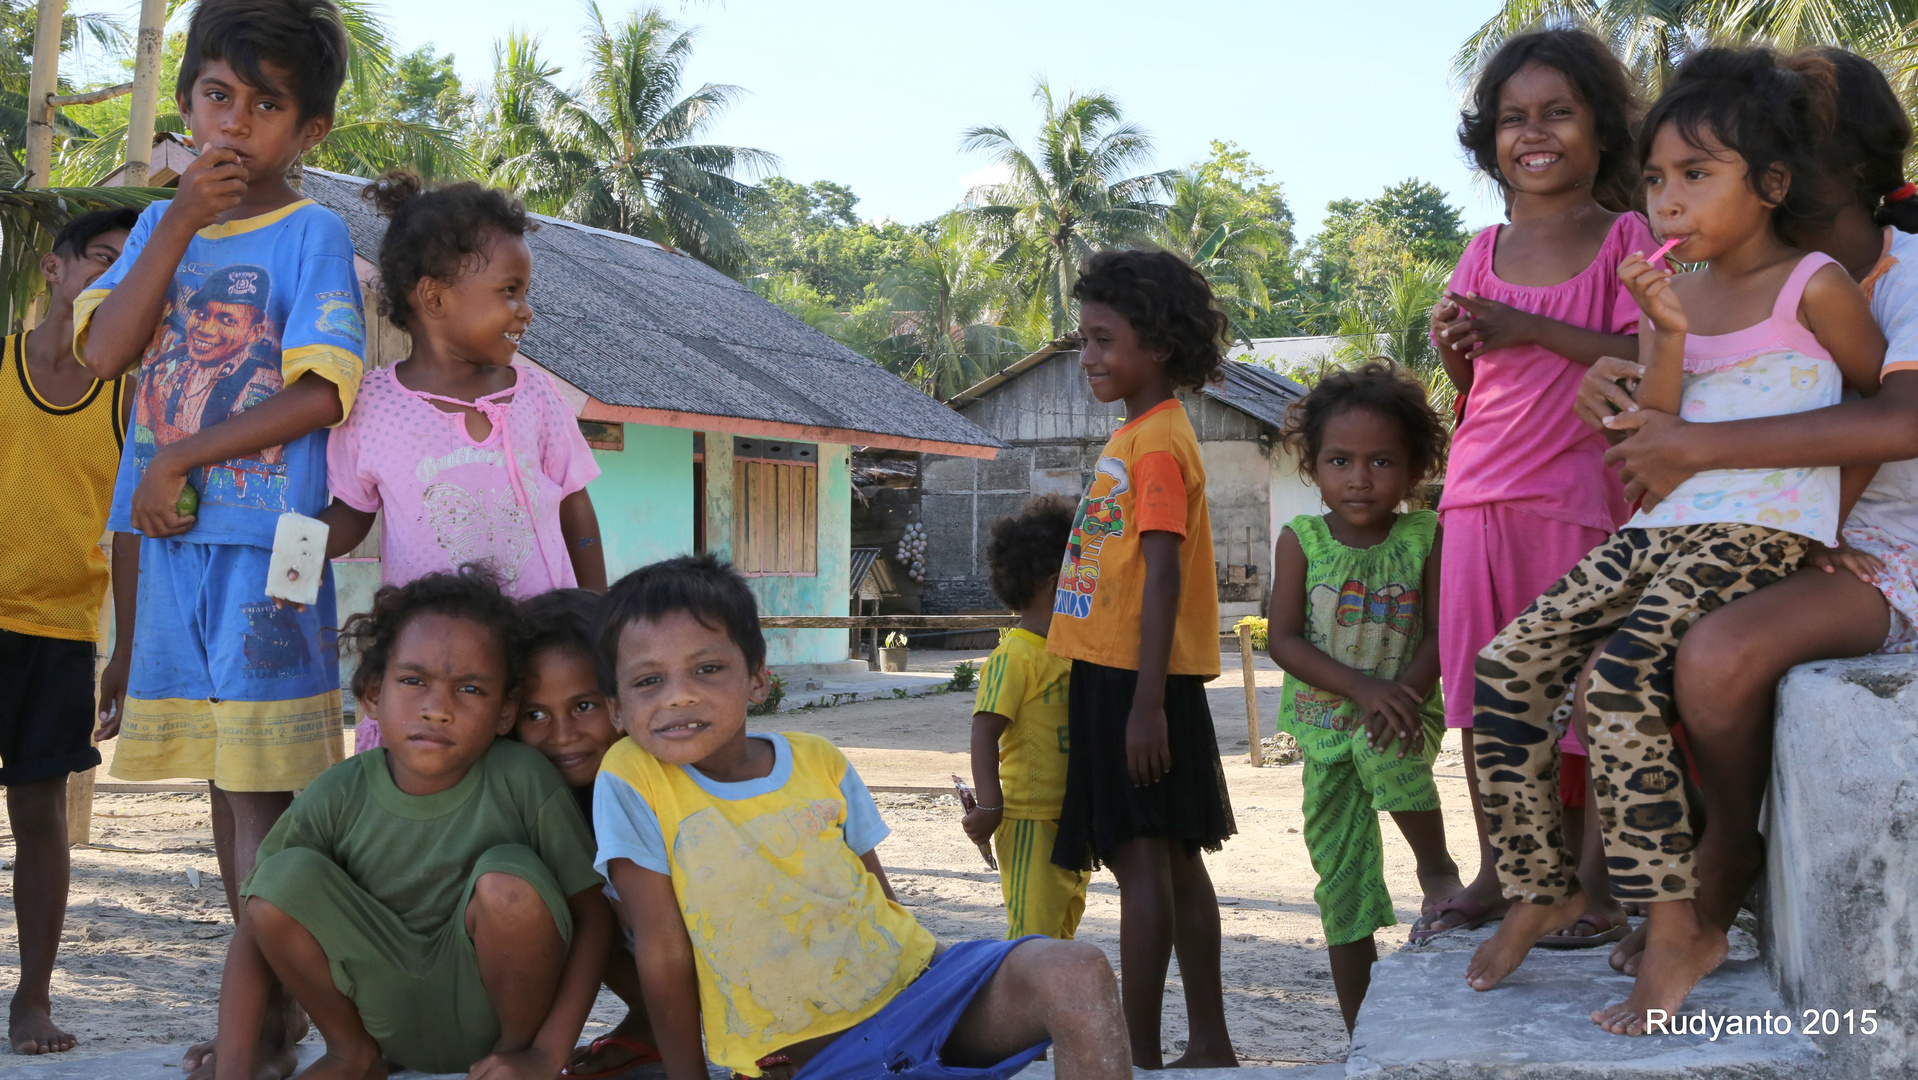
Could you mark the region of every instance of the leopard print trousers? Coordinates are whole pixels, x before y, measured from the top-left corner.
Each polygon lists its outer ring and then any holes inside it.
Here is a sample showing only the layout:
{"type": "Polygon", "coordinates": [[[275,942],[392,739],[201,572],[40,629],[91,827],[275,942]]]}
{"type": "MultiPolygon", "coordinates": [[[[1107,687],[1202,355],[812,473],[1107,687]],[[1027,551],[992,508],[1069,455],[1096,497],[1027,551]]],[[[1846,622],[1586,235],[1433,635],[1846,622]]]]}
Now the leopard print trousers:
{"type": "Polygon", "coordinates": [[[1575,680],[1595,647],[1599,654],[1586,697],[1591,768],[1612,891],[1620,901],[1689,900],[1697,891],[1690,809],[1670,727],[1675,718],[1672,684],[1678,643],[1690,625],[1710,611],[1795,571],[1808,549],[1806,538],[1761,526],[1713,523],[1654,529],[1624,528],[1555,583],[1482,651],[1475,662],[1474,739],[1477,785],[1505,897],[1534,903],[1555,904],[1576,892],[1575,851],[1563,833],[1557,741],[1567,729],[1575,680]]]}

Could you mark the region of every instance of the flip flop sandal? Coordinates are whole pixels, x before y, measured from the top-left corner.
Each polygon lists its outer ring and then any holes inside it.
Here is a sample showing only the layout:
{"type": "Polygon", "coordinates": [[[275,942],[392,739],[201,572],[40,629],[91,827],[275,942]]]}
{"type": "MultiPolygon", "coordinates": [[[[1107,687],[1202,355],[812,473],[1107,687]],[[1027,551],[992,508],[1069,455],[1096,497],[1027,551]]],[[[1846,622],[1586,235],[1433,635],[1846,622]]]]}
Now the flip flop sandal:
{"type": "Polygon", "coordinates": [[[1419,945],[1428,942],[1439,935],[1456,931],[1467,931],[1477,929],[1488,923],[1502,918],[1504,912],[1486,905],[1454,898],[1442,901],[1436,905],[1431,913],[1421,916],[1415,923],[1408,937],[1408,944],[1419,945]],[[1447,913],[1455,913],[1465,916],[1466,921],[1457,925],[1440,928],[1431,928],[1428,923],[1447,913]]]}
{"type": "Polygon", "coordinates": [[[608,1047],[624,1049],[635,1055],[633,1059],[610,1069],[588,1072],[577,1072],[570,1064],[558,1074],[564,1080],[611,1080],[625,1075],[640,1066],[663,1061],[662,1057],[655,1047],[634,1038],[616,1033],[610,1033],[592,1040],[584,1049],[590,1054],[595,1054],[608,1047]]]}
{"type": "Polygon", "coordinates": [[[1630,926],[1628,921],[1613,922],[1603,916],[1587,913],[1578,918],[1573,926],[1590,926],[1596,932],[1585,936],[1566,933],[1569,928],[1539,936],[1534,947],[1562,950],[1589,949],[1618,942],[1629,934],[1630,926]]]}

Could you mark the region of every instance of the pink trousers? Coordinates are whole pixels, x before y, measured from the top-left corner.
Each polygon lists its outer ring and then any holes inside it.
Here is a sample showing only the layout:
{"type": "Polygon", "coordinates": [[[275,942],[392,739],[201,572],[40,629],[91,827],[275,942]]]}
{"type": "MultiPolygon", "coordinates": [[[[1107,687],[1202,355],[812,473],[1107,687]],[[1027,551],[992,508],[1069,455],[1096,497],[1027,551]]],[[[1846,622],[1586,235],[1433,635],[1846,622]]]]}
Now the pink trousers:
{"type": "MultiPolygon", "coordinates": [[[[1447,728],[1473,727],[1474,660],[1492,638],[1595,547],[1612,535],[1607,531],[1565,522],[1494,504],[1445,510],[1440,516],[1443,529],[1439,620],[1441,673],[1447,728]]],[[[1565,752],[1581,756],[1586,752],[1570,729],[1560,743],[1565,752]]]]}

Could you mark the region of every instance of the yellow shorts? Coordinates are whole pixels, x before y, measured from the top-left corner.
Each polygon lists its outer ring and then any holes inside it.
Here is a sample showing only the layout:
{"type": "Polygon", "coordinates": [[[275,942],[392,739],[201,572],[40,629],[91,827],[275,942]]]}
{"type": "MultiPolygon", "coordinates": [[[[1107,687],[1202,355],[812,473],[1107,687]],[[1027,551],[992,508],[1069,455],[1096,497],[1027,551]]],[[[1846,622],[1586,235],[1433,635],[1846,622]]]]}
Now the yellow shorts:
{"type": "Polygon", "coordinates": [[[336,690],[313,697],[288,701],[259,702],[176,699],[146,700],[128,697],[110,772],[117,779],[136,781],[184,778],[210,780],[224,790],[242,792],[277,792],[302,790],[330,766],[344,759],[341,693],[336,690]]]}
{"type": "Polygon", "coordinates": [[[999,863],[1009,925],[1008,940],[1034,934],[1071,940],[1084,910],[1089,873],[1063,869],[1050,862],[1059,827],[1054,821],[1004,819],[994,835],[994,845],[999,863]]]}

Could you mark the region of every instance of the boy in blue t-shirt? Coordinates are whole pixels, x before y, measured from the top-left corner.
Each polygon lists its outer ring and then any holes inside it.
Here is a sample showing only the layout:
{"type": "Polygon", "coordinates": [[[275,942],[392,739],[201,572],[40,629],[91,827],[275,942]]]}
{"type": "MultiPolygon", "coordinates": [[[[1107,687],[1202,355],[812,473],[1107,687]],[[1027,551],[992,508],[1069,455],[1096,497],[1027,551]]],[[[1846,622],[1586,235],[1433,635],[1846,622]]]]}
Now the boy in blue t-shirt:
{"type": "Polygon", "coordinates": [[[363,369],[364,325],[351,241],[342,220],[294,191],[285,176],[303,153],[327,137],[346,65],[347,44],[333,0],[201,0],[191,17],[175,99],[200,155],[180,176],[177,195],[142,212],[120,260],[74,303],[74,352],[97,377],[110,380],[138,365],[139,385],[114,493],[109,529],[142,534],[132,665],[112,774],[132,781],[187,776],[210,780],[218,857],[229,898],[252,869],[258,844],[298,790],[342,757],[340,697],[330,572],[316,605],[280,606],[263,594],[276,523],[282,513],[317,514],[326,504],[325,429],[345,420],[363,369]]]}

